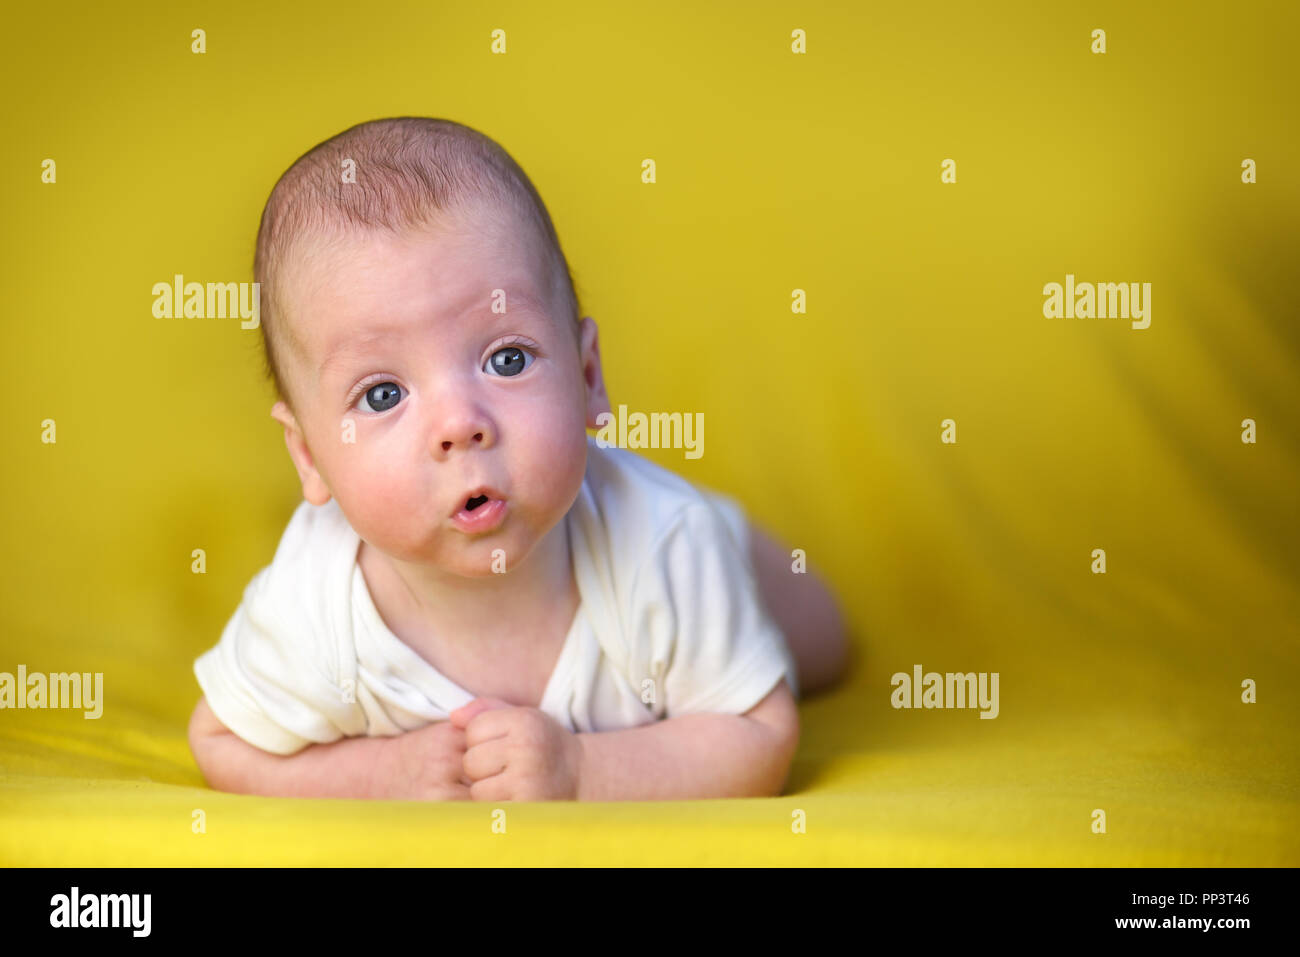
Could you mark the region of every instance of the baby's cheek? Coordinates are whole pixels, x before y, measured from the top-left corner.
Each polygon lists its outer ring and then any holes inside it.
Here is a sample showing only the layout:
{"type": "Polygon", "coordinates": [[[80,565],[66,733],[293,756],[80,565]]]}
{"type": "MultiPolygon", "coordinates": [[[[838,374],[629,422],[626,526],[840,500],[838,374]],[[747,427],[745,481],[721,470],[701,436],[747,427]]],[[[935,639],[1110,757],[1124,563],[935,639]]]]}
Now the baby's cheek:
{"type": "Polygon", "coordinates": [[[561,438],[557,437],[547,444],[543,453],[543,464],[538,469],[539,483],[544,490],[544,496],[548,507],[562,512],[567,510],[580,489],[585,471],[587,446],[585,432],[579,428],[561,438]]]}
{"type": "Polygon", "coordinates": [[[389,542],[395,545],[416,543],[421,539],[421,523],[431,506],[426,497],[414,488],[408,476],[400,469],[368,469],[351,476],[345,499],[340,499],[341,505],[346,502],[351,507],[344,510],[354,522],[365,527],[355,529],[364,537],[377,543],[389,542]]]}

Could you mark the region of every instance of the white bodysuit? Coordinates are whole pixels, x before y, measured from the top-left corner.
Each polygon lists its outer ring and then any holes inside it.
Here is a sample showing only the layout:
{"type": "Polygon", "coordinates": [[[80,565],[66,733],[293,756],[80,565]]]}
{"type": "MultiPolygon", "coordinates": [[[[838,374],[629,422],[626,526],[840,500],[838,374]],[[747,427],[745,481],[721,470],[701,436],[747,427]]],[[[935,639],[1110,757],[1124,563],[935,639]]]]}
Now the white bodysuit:
{"type": "MultiPolygon", "coordinates": [[[[685,480],[626,449],[601,447],[588,435],[588,461],[582,489],[566,517],[580,604],[539,707],[568,730],[578,732],[618,730],[694,712],[741,714],[758,704],[784,676],[797,696],[795,666],[783,636],[760,601],[748,552],[747,522],[738,504],[724,496],[696,489],[685,480]]],[[[479,696],[448,679],[389,630],[376,610],[357,558],[360,541],[333,499],[321,507],[302,502],[290,520],[272,562],[252,579],[218,643],[195,661],[194,672],[212,711],[227,728],[249,743],[275,754],[292,754],[306,746],[358,735],[395,735],[439,720],[479,696]]]]}

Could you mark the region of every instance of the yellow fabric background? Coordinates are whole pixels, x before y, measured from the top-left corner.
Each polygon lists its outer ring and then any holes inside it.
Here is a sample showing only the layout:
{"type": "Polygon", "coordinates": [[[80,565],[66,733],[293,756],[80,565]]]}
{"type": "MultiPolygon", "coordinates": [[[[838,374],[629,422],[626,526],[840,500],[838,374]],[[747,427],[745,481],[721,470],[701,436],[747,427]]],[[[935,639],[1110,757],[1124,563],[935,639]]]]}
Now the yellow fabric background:
{"type": "Polygon", "coordinates": [[[8,12],[1,48],[4,207],[3,431],[0,671],[103,671],[106,709],[97,722],[70,711],[0,711],[0,864],[644,864],[1259,865],[1300,864],[1297,673],[1300,314],[1295,291],[1300,205],[1294,3],[809,5],[355,4],[325,0],[296,10],[259,4],[30,5],[8,12]],[[803,738],[786,797],[733,802],[510,805],[507,835],[491,834],[488,806],[251,799],[206,790],[184,739],[198,689],[190,665],[218,636],[249,578],[268,561],[300,493],[260,375],[257,335],[232,320],[154,319],[151,286],[161,280],[248,281],[259,210],[277,176],[306,148],[360,120],[407,113],[458,119],[499,140],[525,168],[548,204],[600,338],[611,399],[634,410],[703,411],[706,453],[694,462],[669,449],[644,453],[693,480],[728,492],[827,575],[844,599],[859,656],[844,686],[802,706],[803,738]],[[889,676],[920,663],[926,670],[1000,672],[1001,714],[891,709],[889,676]],[[1071,273],[1080,281],[1153,283],[1150,329],[1114,320],[1044,318],[1042,287],[1071,273]],[[808,314],[790,313],[792,289],[808,290],[808,314]],[[808,54],[790,53],[792,29],[807,30],[808,54]],[[488,52],[494,28],[507,30],[507,54],[488,52]],[[42,159],[57,160],[57,184],[40,183],[42,159]],[[1258,704],[1240,702],[1242,679],[1258,682],[1258,704]],[[1090,53],[1092,29],[1106,29],[1108,53],[1090,53]],[[1258,184],[1240,182],[1243,158],[1258,162],[1258,184]],[[957,184],[939,183],[944,158],[957,160],[957,184]],[[1107,811],[1107,834],[1090,833],[1092,809],[1107,811]],[[207,30],[207,53],[190,53],[192,29],[207,30]],[[938,441],[945,418],[957,421],[957,445],[938,441]],[[1258,444],[1240,442],[1245,417],[1258,422],[1258,444]],[[192,549],[206,549],[207,574],[190,572],[192,549]],[[657,160],[658,183],[639,181],[644,158],[657,160]],[[57,444],[40,442],[43,419],[57,421],[57,444]],[[1107,574],[1089,572],[1097,548],[1106,548],[1107,574]],[[807,812],[807,834],[791,833],[793,810],[807,812]],[[206,834],[191,833],[193,809],[206,812],[206,834]]]}

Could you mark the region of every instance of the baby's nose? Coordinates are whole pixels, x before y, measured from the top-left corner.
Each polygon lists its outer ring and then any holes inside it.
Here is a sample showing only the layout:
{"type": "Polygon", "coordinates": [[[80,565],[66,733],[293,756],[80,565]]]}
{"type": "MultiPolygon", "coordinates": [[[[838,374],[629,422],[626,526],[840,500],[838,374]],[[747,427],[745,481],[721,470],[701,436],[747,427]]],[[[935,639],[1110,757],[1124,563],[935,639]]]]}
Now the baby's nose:
{"type": "Polygon", "coordinates": [[[459,412],[443,418],[436,424],[431,435],[433,450],[436,455],[444,456],[456,450],[465,451],[474,448],[485,448],[490,446],[494,439],[494,432],[488,419],[479,411],[467,406],[459,412]]]}
{"type": "Polygon", "coordinates": [[[464,445],[468,445],[472,443],[476,444],[480,444],[485,440],[482,431],[474,433],[470,442],[459,442],[449,439],[444,439],[441,444],[443,451],[450,451],[456,444],[464,445]]]}

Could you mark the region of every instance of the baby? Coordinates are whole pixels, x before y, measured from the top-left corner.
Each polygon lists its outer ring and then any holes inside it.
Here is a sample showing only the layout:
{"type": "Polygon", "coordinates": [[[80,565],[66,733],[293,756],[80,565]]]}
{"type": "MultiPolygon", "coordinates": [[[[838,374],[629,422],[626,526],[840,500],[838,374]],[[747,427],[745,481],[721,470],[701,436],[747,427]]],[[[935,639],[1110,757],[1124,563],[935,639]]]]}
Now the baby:
{"type": "Polygon", "coordinates": [[[609,410],[594,319],[582,313],[549,213],[526,175],[497,143],[466,126],[441,119],[401,118],[362,123],[313,148],[280,177],[263,211],[255,257],[267,367],[278,397],[271,414],[280,423],[304,493],[270,564],[253,578],[217,644],[194,662],[202,693],[189,727],[190,747],[206,780],[216,789],[253,794],[439,800],[639,800],[777,795],[784,786],[800,733],[795,696],[832,684],[846,664],[847,644],[836,602],[815,575],[792,573],[790,552],[750,525],[734,500],[701,489],[625,449],[603,447],[587,434],[609,410]]]}

